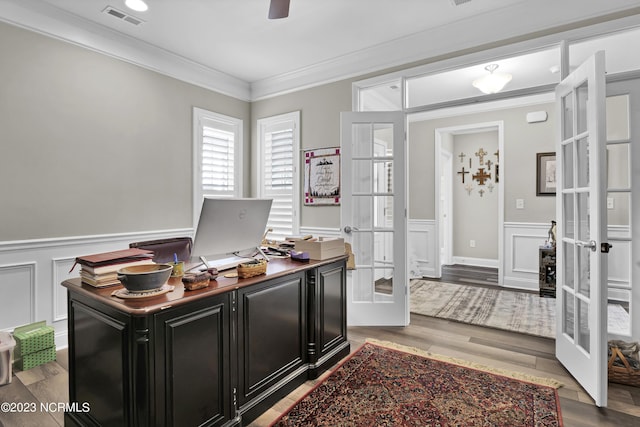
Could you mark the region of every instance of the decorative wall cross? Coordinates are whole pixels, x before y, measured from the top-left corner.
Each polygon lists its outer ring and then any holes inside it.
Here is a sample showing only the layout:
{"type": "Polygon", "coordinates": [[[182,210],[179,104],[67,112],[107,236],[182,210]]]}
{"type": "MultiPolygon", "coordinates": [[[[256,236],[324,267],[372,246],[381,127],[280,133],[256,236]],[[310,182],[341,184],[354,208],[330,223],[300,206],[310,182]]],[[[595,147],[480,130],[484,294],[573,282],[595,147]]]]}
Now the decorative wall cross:
{"type": "Polygon", "coordinates": [[[461,152],[458,156],[460,158],[460,162],[462,163],[464,159],[465,156],[466,158],[466,155],[465,154],[461,152]]]}
{"type": "Polygon", "coordinates": [[[471,183],[469,183],[464,187],[465,189],[468,193],[468,195],[471,195],[471,193],[474,187],[473,186],[471,183]]]}
{"type": "Polygon", "coordinates": [[[479,156],[479,161],[480,165],[483,165],[484,163],[484,156],[485,156],[490,153],[483,150],[485,149],[481,148],[475,154],[478,158],[479,156]]]}
{"type": "Polygon", "coordinates": [[[480,197],[483,197],[483,194],[486,192],[482,189],[481,189],[478,191],[480,195],[480,197]]]}
{"type": "Polygon", "coordinates": [[[465,175],[470,173],[469,171],[465,171],[465,169],[466,168],[462,167],[462,170],[457,172],[458,175],[459,173],[462,177],[462,182],[464,185],[465,181],[465,175]]]}
{"type": "Polygon", "coordinates": [[[496,161],[499,162],[499,150],[497,150],[494,154],[496,157],[496,161]]]}
{"type": "Polygon", "coordinates": [[[480,186],[481,185],[485,185],[485,181],[489,179],[490,179],[491,175],[486,173],[484,168],[479,168],[477,173],[478,174],[472,175],[472,179],[477,180],[480,186]]]}
{"type": "Polygon", "coordinates": [[[494,164],[490,161],[492,160],[487,160],[486,162],[487,170],[490,171],[491,169],[491,165],[494,164]]]}
{"type": "Polygon", "coordinates": [[[490,182],[487,186],[487,188],[488,188],[491,193],[495,187],[493,183],[490,182]]]}

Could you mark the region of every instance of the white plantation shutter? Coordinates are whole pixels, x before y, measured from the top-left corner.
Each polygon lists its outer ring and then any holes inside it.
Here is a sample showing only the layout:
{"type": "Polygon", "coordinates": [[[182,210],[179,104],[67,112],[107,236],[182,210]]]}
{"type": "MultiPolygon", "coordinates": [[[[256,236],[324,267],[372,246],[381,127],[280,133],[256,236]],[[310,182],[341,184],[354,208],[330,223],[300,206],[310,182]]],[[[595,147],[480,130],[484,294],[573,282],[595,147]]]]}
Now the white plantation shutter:
{"type": "Polygon", "coordinates": [[[260,170],[258,187],[260,197],[273,199],[271,211],[267,226],[272,229],[267,238],[280,240],[287,236],[298,234],[298,187],[299,177],[297,173],[297,166],[299,149],[298,126],[299,113],[292,113],[284,115],[259,120],[258,124],[260,131],[260,170]]]}
{"type": "Polygon", "coordinates": [[[194,160],[194,227],[197,223],[204,196],[230,197],[242,197],[242,191],[242,120],[197,108],[193,109],[194,160]]]}
{"type": "Polygon", "coordinates": [[[205,125],[203,127],[202,150],[202,176],[201,182],[203,195],[226,195],[233,196],[235,187],[235,167],[234,163],[235,153],[235,136],[233,132],[218,129],[205,125]]]}

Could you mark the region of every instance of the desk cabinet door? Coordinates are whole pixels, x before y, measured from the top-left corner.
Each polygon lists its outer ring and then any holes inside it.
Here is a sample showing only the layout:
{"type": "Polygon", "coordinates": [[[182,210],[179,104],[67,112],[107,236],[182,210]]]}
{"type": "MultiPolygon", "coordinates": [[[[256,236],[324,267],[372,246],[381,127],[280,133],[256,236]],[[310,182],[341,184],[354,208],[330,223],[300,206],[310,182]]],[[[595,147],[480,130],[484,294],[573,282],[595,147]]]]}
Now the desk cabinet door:
{"type": "Polygon", "coordinates": [[[306,296],[304,284],[304,274],[300,273],[238,290],[238,340],[239,402],[240,406],[259,396],[284,378],[304,366],[305,360],[306,324],[306,296]]]}
{"type": "Polygon", "coordinates": [[[175,426],[220,425],[231,418],[232,408],[230,382],[230,313],[229,294],[205,299],[195,304],[168,310],[155,315],[156,361],[156,409],[157,425],[175,426]]]}
{"type": "Polygon", "coordinates": [[[346,271],[344,262],[340,262],[317,268],[316,285],[317,289],[315,290],[316,302],[315,307],[317,311],[317,318],[314,322],[316,338],[316,343],[318,354],[320,358],[325,355],[339,345],[347,342],[346,315],[346,271]]]}

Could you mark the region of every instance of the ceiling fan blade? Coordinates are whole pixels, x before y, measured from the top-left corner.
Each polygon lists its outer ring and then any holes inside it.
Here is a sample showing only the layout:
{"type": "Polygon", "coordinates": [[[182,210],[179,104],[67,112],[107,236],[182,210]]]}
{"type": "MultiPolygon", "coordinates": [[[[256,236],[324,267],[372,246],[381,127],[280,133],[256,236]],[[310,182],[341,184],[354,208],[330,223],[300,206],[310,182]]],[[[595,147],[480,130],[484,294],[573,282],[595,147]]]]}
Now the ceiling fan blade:
{"type": "Polygon", "coordinates": [[[288,17],[289,13],[289,8],[290,0],[271,0],[270,3],[268,18],[271,19],[279,19],[288,17]]]}

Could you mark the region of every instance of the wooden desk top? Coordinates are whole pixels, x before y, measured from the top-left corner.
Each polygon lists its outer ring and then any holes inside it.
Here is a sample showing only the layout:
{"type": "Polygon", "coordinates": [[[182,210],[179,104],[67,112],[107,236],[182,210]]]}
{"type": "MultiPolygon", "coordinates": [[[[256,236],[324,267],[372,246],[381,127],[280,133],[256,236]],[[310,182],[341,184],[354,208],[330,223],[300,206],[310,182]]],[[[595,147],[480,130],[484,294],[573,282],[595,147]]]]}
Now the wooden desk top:
{"type": "Polygon", "coordinates": [[[191,291],[185,290],[180,278],[170,278],[167,284],[175,286],[174,290],[164,294],[148,298],[130,299],[124,299],[112,295],[113,292],[124,287],[120,285],[98,288],[82,283],[79,277],[66,280],[61,284],[70,291],[99,301],[120,311],[133,315],[145,315],[207,297],[231,291],[263,282],[267,280],[295,273],[319,266],[346,259],[346,256],[333,258],[321,261],[312,260],[307,263],[296,262],[288,258],[284,259],[274,258],[267,264],[267,274],[244,279],[223,277],[225,273],[235,272],[235,269],[222,272],[215,280],[211,280],[208,287],[191,291]]]}

